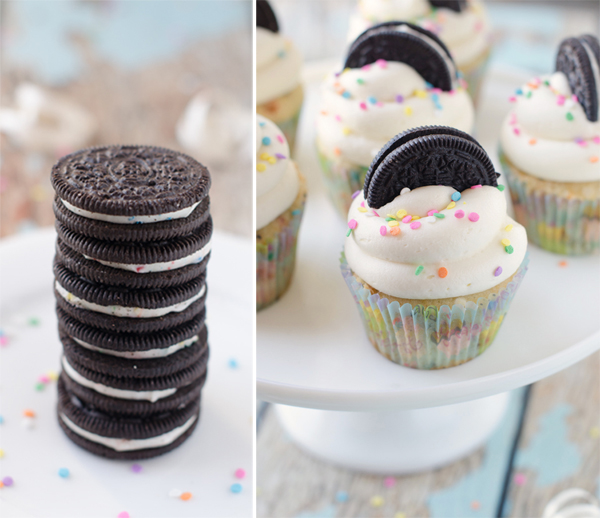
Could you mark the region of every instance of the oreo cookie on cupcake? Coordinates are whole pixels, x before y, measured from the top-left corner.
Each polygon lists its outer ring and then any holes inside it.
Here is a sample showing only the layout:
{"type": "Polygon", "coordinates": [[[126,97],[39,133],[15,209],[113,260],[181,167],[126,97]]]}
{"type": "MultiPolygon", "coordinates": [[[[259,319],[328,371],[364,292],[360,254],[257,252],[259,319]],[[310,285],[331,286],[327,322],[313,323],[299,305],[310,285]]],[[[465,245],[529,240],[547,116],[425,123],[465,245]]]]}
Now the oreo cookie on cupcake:
{"type": "Polygon", "coordinates": [[[474,109],[469,95],[461,84],[454,61],[449,51],[436,35],[420,27],[404,22],[391,22],[375,26],[361,34],[350,46],[342,72],[329,74],[322,88],[321,108],[317,120],[317,148],[329,193],[338,211],[345,216],[351,203],[353,193],[361,190],[369,165],[377,152],[395,135],[411,128],[428,124],[439,124],[454,127],[465,132],[472,132],[474,120],[474,109]]]}
{"type": "Polygon", "coordinates": [[[525,229],[507,215],[505,198],[491,160],[479,143],[467,134],[449,127],[430,126],[413,129],[394,137],[379,153],[371,164],[363,190],[354,200],[348,214],[348,233],[341,262],[342,272],[355,301],[369,339],[380,353],[398,364],[419,369],[433,369],[451,367],[471,360],[489,347],[506,315],[510,303],[527,269],[527,239],[525,229]]]}
{"type": "Polygon", "coordinates": [[[185,440],[198,423],[200,394],[207,375],[208,345],[205,323],[206,267],[210,255],[212,228],[208,195],[210,176],[206,168],[188,156],[162,148],[143,146],[109,146],[87,149],[64,157],[53,167],[51,180],[56,192],[55,204],[57,243],[54,267],[59,335],[64,348],[59,396],[59,422],[69,437],[93,453],[116,458],[145,458],[168,451],[185,440]]]}
{"type": "Polygon", "coordinates": [[[276,16],[269,2],[265,0],[256,0],[256,112],[274,122],[283,132],[291,150],[293,150],[298,122],[304,94],[300,75],[302,64],[302,59],[297,49],[293,43],[282,35],[276,16]]]}
{"type": "Polygon", "coordinates": [[[500,142],[500,158],[506,175],[517,220],[527,228],[529,239],[534,243],[550,251],[563,254],[587,254],[600,252],[600,45],[596,36],[584,35],[565,39],[559,46],[554,73],[534,78],[518,89],[511,99],[513,105],[502,126],[500,142]]]}

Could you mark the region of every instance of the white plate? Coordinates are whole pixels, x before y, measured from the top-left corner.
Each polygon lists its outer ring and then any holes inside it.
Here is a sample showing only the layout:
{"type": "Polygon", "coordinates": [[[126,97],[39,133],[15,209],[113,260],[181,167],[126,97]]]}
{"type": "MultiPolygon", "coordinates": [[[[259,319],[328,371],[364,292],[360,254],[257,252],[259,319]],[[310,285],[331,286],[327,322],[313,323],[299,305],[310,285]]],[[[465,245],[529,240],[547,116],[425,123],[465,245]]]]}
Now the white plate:
{"type": "MultiPolygon", "coordinates": [[[[570,258],[552,254],[530,245],[530,263],[528,271],[494,343],[482,356],[461,366],[437,371],[420,371],[396,365],[377,353],[367,339],[352,298],[339,270],[339,256],[343,246],[347,226],[335,212],[324,190],[320,168],[314,147],[314,123],[318,102],[318,79],[329,65],[317,64],[304,75],[308,80],[296,155],[302,172],[307,176],[309,193],[298,245],[297,267],[292,286],[280,301],[257,315],[257,383],[258,397],[275,403],[331,410],[371,410],[389,408],[421,408],[455,403],[492,395],[534,382],[571,365],[600,348],[600,265],[598,257],[570,258]],[[562,269],[558,264],[564,258],[569,265],[562,269]]],[[[495,137],[507,105],[504,90],[512,91],[513,85],[503,88],[502,77],[491,80],[495,88],[482,101],[478,131],[491,156],[496,159],[495,137]]],[[[520,84],[510,77],[503,80],[509,85],[520,84]]]]}
{"type": "Polygon", "coordinates": [[[56,416],[56,383],[50,383],[42,393],[34,389],[38,376],[53,370],[58,372],[61,347],[57,335],[54,308],[52,265],[55,235],[53,229],[44,230],[3,240],[0,247],[1,297],[0,327],[8,334],[9,343],[0,350],[1,409],[0,444],[5,456],[0,460],[0,478],[11,475],[15,485],[0,489],[0,514],[5,518],[20,516],[74,518],[90,517],[115,518],[125,510],[132,518],[171,517],[251,517],[253,507],[252,470],[253,418],[253,378],[252,333],[255,303],[252,297],[252,271],[253,249],[250,241],[218,233],[214,234],[212,255],[208,270],[207,318],[211,351],[208,380],[203,392],[201,421],[193,434],[181,447],[160,457],[138,462],[144,470],[138,474],[131,472],[133,462],[107,460],[95,456],[73,444],[59,427],[56,416]],[[36,412],[35,427],[28,430],[22,423],[25,408],[36,412]],[[172,489],[192,492],[192,500],[185,501],[167,496],[172,489]],[[59,478],[58,471],[62,466],[71,470],[69,479],[59,478]],[[244,486],[241,493],[233,494],[229,487],[238,481],[244,486]],[[242,481],[233,475],[238,467],[248,473],[242,481]],[[36,327],[26,324],[30,317],[38,318],[41,324],[36,327]],[[238,369],[229,366],[230,359],[237,360],[238,369]]]}

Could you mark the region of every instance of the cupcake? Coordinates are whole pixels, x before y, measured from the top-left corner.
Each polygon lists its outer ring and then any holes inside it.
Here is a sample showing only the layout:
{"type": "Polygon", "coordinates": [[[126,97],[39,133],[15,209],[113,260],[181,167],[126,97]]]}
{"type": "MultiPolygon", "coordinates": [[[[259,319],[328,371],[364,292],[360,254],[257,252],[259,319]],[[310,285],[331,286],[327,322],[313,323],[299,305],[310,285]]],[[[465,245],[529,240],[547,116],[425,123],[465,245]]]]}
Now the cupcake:
{"type": "Polygon", "coordinates": [[[445,368],[465,363],[482,353],[493,341],[527,268],[527,238],[525,229],[507,215],[505,197],[490,159],[482,147],[468,134],[451,128],[430,126],[410,130],[392,139],[380,152],[371,165],[363,190],[354,200],[348,214],[348,231],[341,263],[342,272],[355,300],[369,339],[378,352],[397,364],[419,369],[445,368]]]}
{"type": "Polygon", "coordinates": [[[342,72],[328,76],[322,88],[321,109],[317,117],[317,148],[329,193],[335,206],[343,217],[347,214],[354,193],[362,189],[367,170],[376,153],[394,136],[408,129],[428,124],[444,124],[468,133],[472,131],[474,120],[474,109],[469,94],[460,84],[452,57],[443,43],[429,31],[405,22],[392,22],[371,28],[351,45],[342,72]]]}
{"type": "Polygon", "coordinates": [[[447,45],[467,83],[472,97],[476,100],[491,49],[492,31],[483,4],[478,0],[359,0],[357,12],[351,17],[349,36],[352,40],[371,26],[384,22],[402,20],[412,22],[433,32],[447,45]]]}
{"type": "Polygon", "coordinates": [[[274,122],[283,132],[287,140],[290,150],[294,148],[295,137],[301,108],[303,100],[303,90],[300,79],[300,72],[302,61],[300,54],[293,44],[279,33],[279,26],[273,11],[266,0],[257,0],[256,5],[256,112],[274,122]]]}
{"type": "Polygon", "coordinates": [[[534,79],[519,89],[511,99],[515,104],[503,123],[500,140],[500,158],[508,183],[517,220],[527,228],[529,239],[534,243],[550,251],[563,254],[587,254],[598,252],[600,248],[600,126],[599,118],[600,46],[596,36],[587,35],[577,38],[568,38],[561,43],[556,62],[556,72],[534,79]]]}
{"type": "Polygon", "coordinates": [[[306,183],[297,166],[290,158],[289,147],[285,137],[275,124],[261,115],[257,115],[256,147],[257,151],[256,180],[256,240],[257,310],[264,309],[282,296],[288,288],[293,274],[295,262],[297,237],[306,199],[306,183]]]}

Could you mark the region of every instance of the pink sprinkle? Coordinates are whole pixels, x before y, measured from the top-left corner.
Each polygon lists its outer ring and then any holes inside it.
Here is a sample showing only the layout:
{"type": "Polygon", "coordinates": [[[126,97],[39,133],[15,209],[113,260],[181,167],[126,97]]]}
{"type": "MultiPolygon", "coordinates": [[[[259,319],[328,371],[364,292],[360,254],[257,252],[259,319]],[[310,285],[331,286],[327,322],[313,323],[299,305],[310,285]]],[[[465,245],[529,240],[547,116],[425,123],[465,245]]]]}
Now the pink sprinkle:
{"type": "Polygon", "coordinates": [[[479,220],[479,216],[478,213],[472,212],[468,214],[468,219],[473,222],[477,222],[479,220]]]}
{"type": "Polygon", "coordinates": [[[453,89],[448,92],[451,96],[455,95],[456,91],[456,90],[453,89]]]}
{"type": "Polygon", "coordinates": [[[284,139],[282,135],[277,135],[277,139],[280,143],[284,143],[284,139]]]}
{"type": "Polygon", "coordinates": [[[386,226],[381,226],[380,229],[380,233],[383,237],[384,236],[387,234],[387,230],[386,226]]]}
{"type": "Polygon", "coordinates": [[[410,223],[412,220],[412,216],[410,215],[406,215],[402,220],[403,223],[410,223]]]}
{"type": "Polygon", "coordinates": [[[515,484],[520,486],[525,484],[527,480],[527,478],[525,474],[521,473],[516,473],[513,479],[515,484]]]}
{"type": "Polygon", "coordinates": [[[520,135],[520,129],[515,127],[514,129],[513,127],[513,131],[516,135],[520,135]]]}
{"type": "Polygon", "coordinates": [[[480,32],[482,30],[483,26],[483,22],[480,20],[475,23],[475,27],[474,27],[476,32],[480,32]]]}
{"type": "Polygon", "coordinates": [[[560,106],[564,105],[565,101],[565,97],[563,95],[559,94],[557,97],[557,104],[560,106]]]}
{"type": "Polygon", "coordinates": [[[533,79],[533,83],[537,85],[540,85],[541,83],[541,79],[538,77],[537,77],[533,79]]]}
{"type": "Polygon", "coordinates": [[[338,122],[342,122],[340,121],[342,120],[340,115],[336,115],[335,118],[338,122]]]}
{"type": "Polygon", "coordinates": [[[123,511],[118,514],[117,518],[130,518],[130,514],[126,511],[123,511]]]}
{"type": "Polygon", "coordinates": [[[509,123],[511,125],[513,125],[517,123],[517,118],[516,113],[513,112],[511,115],[511,117],[509,123]]]}
{"type": "Polygon", "coordinates": [[[360,203],[360,206],[364,208],[366,206],[364,204],[366,203],[363,201],[360,203]]]}
{"type": "Polygon", "coordinates": [[[455,215],[455,217],[460,219],[464,217],[465,214],[463,210],[460,209],[456,211],[454,215],[455,215]]]}
{"type": "Polygon", "coordinates": [[[377,59],[375,63],[381,68],[386,68],[387,66],[387,61],[383,59],[377,59]]]}
{"type": "Polygon", "coordinates": [[[594,136],[593,139],[592,139],[595,144],[600,144],[600,136],[594,136]]]}
{"type": "Polygon", "coordinates": [[[442,92],[443,91],[439,88],[433,88],[431,89],[432,93],[434,93],[441,94],[442,92]]]}
{"type": "Polygon", "coordinates": [[[433,216],[434,213],[438,213],[440,211],[433,209],[427,212],[428,217],[429,216],[433,216]]]}
{"type": "Polygon", "coordinates": [[[385,487],[389,488],[394,486],[396,483],[396,479],[393,477],[387,477],[384,479],[384,483],[385,487]]]}
{"type": "Polygon", "coordinates": [[[366,71],[370,70],[371,66],[372,65],[368,64],[361,67],[361,69],[365,71],[366,71]]]}
{"type": "Polygon", "coordinates": [[[380,216],[374,209],[372,210],[374,215],[378,217],[380,217],[380,216]]]}
{"type": "Polygon", "coordinates": [[[420,221],[416,220],[418,221],[414,221],[410,224],[410,228],[414,230],[418,229],[422,226],[421,225],[420,221]]]}
{"type": "Polygon", "coordinates": [[[50,382],[50,378],[46,375],[43,375],[39,377],[39,381],[43,383],[48,383],[50,382]]]}
{"type": "Polygon", "coordinates": [[[471,186],[471,189],[475,189],[480,188],[483,186],[480,184],[476,185],[471,186]]]}
{"type": "Polygon", "coordinates": [[[352,195],[351,198],[354,199],[359,195],[361,191],[359,190],[355,191],[352,195]]]}
{"type": "Polygon", "coordinates": [[[235,471],[234,476],[239,479],[243,479],[244,478],[246,474],[245,470],[240,468],[235,471]]]}
{"type": "Polygon", "coordinates": [[[572,96],[572,100],[577,103],[578,102],[578,98],[577,95],[573,94],[572,96]]]}
{"type": "Polygon", "coordinates": [[[517,99],[516,96],[512,96],[508,98],[509,102],[516,102],[517,99]]]}
{"type": "Polygon", "coordinates": [[[375,103],[376,106],[381,107],[384,105],[383,102],[379,101],[375,103]]]}
{"type": "Polygon", "coordinates": [[[349,228],[351,229],[355,229],[357,226],[357,221],[353,219],[351,219],[348,223],[349,228]]]}
{"type": "Polygon", "coordinates": [[[0,346],[4,346],[8,345],[8,339],[5,335],[1,335],[3,336],[0,336],[0,346]]]}
{"type": "Polygon", "coordinates": [[[365,102],[361,102],[360,104],[360,108],[364,110],[367,110],[367,106],[365,102]]]}

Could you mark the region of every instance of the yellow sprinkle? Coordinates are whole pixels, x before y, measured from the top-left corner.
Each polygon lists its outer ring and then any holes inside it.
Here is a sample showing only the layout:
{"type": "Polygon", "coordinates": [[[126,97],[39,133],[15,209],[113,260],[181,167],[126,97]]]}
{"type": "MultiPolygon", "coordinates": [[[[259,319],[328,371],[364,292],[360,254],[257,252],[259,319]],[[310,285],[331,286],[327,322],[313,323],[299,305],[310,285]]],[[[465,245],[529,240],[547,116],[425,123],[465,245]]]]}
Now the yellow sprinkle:
{"type": "Polygon", "coordinates": [[[427,95],[426,91],[422,90],[415,90],[415,95],[419,98],[426,98],[427,96],[427,95]]]}
{"type": "Polygon", "coordinates": [[[408,106],[406,106],[404,110],[406,115],[411,116],[413,112],[412,107],[408,106]]]}
{"type": "Polygon", "coordinates": [[[395,220],[391,221],[389,221],[388,224],[390,227],[394,227],[399,226],[399,222],[395,220]]]}
{"type": "Polygon", "coordinates": [[[351,70],[349,69],[351,68],[347,67],[345,69],[344,68],[342,73],[346,73],[347,72],[351,70]]]}
{"type": "Polygon", "coordinates": [[[394,515],[394,518],[406,518],[406,514],[402,512],[399,512],[394,515]]]}
{"type": "Polygon", "coordinates": [[[510,224],[505,227],[505,231],[510,232],[512,230],[513,226],[514,225],[510,224]]]}
{"type": "Polygon", "coordinates": [[[400,219],[401,219],[407,215],[407,211],[403,209],[401,209],[397,211],[396,216],[400,219]]]}
{"type": "Polygon", "coordinates": [[[381,496],[377,495],[375,496],[374,496],[370,499],[370,503],[372,507],[376,507],[377,508],[383,506],[384,502],[384,500],[381,496]]]}
{"type": "Polygon", "coordinates": [[[510,240],[506,238],[505,238],[501,240],[502,245],[507,246],[511,245],[510,244],[510,240]]]}
{"type": "Polygon", "coordinates": [[[414,221],[420,219],[420,217],[418,216],[412,216],[411,222],[412,221],[414,221]]]}
{"type": "Polygon", "coordinates": [[[271,157],[266,160],[271,164],[275,164],[277,161],[278,160],[274,157],[271,157]]]}
{"type": "Polygon", "coordinates": [[[453,200],[446,208],[446,209],[450,209],[454,208],[456,204],[455,203],[453,200]]]}
{"type": "Polygon", "coordinates": [[[364,213],[368,212],[366,211],[368,210],[364,207],[358,207],[358,211],[364,213]]]}
{"type": "Polygon", "coordinates": [[[47,373],[48,377],[53,381],[56,381],[58,379],[58,375],[55,371],[51,371],[47,373]]]}
{"type": "Polygon", "coordinates": [[[345,126],[342,130],[343,134],[345,135],[349,135],[351,132],[350,128],[346,127],[345,126]]]}
{"type": "Polygon", "coordinates": [[[262,160],[267,160],[272,156],[269,153],[265,152],[262,152],[259,158],[262,160]]]}
{"type": "Polygon", "coordinates": [[[392,214],[387,214],[386,216],[390,218],[392,218],[396,219],[396,216],[392,214]]]}
{"type": "Polygon", "coordinates": [[[4,450],[2,449],[0,449],[0,458],[3,458],[4,456],[4,450]]]}
{"type": "Polygon", "coordinates": [[[260,163],[256,165],[256,167],[257,171],[262,172],[264,172],[266,169],[266,165],[264,163],[260,163]]]}
{"type": "Polygon", "coordinates": [[[600,427],[596,426],[591,428],[589,433],[591,438],[595,439],[600,438],[600,427]]]}

